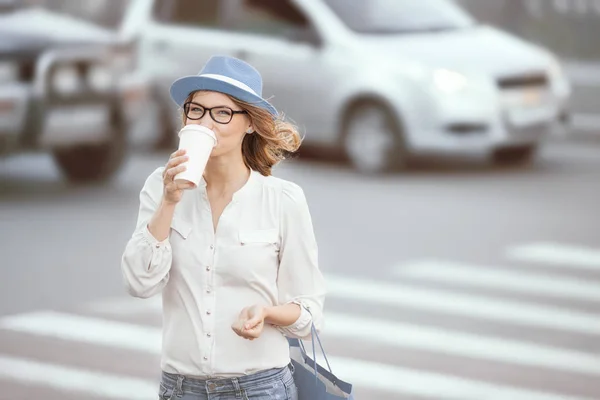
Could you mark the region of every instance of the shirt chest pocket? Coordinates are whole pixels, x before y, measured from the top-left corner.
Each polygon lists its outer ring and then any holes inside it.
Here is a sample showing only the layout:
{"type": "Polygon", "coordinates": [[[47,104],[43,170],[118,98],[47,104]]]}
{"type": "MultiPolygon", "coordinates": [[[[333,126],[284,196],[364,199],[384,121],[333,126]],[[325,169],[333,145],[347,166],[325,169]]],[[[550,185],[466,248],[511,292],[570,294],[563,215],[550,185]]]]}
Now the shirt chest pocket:
{"type": "Polygon", "coordinates": [[[275,284],[277,277],[279,250],[279,229],[238,229],[235,244],[231,250],[221,254],[219,259],[221,263],[220,272],[223,276],[224,280],[232,282],[242,281],[247,285],[257,285],[262,286],[275,284]]]}
{"type": "Polygon", "coordinates": [[[192,225],[186,221],[176,216],[172,219],[171,226],[172,230],[178,234],[178,236],[177,237],[184,240],[187,239],[192,229],[192,225]]]}
{"type": "Polygon", "coordinates": [[[245,229],[239,230],[238,235],[239,242],[241,246],[264,247],[273,247],[279,248],[279,242],[280,242],[278,229],[274,228],[270,229],[245,229]]]}
{"type": "Polygon", "coordinates": [[[172,250],[172,267],[171,271],[179,271],[185,269],[194,268],[195,253],[194,252],[195,248],[190,241],[190,236],[194,226],[186,220],[175,215],[171,223],[171,231],[169,239],[172,250]]]}

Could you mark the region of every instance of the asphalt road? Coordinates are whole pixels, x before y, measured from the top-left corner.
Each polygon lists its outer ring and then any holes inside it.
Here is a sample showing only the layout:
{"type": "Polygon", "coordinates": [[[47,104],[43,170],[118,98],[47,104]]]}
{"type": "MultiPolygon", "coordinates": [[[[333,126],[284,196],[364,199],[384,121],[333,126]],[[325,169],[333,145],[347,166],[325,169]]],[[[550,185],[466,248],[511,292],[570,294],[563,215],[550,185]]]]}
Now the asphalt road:
{"type": "MultiPolygon", "coordinates": [[[[328,278],[327,324],[322,337],[336,375],[355,384],[357,399],[583,400],[600,398],[600,145],[556,143],[545,148],[535,166],[528,168],[493,168],[474,162],[429,164],[397,176],[364,178],[337,164],[299,160],[281,166],[275,173],[302,185],[309,201],[320,248],[320,263],[328,278]]],[[[103,186],[70,186],[62,182],[49,157],[29,154],[0,162],[0,248],[2,253],[0,288],[0,399],[156,399],[160,337],[160,310],[156,300],[138,301],[126,297],[121,282],[118,260],[135,223],[139,191],[147,174],[166,160],[167,154],[134,154],[115,180],[103,186]]]]}
{"type": "Polygon", "coordinates": [[[570,119],[570,123],[573,129],[571,135],[579,139],[592,140],[596,142],[600,142],[600,81],[598,72],[599,68],[598,64],[570,62],[566,62],[566,70],[572,85],[572,94],[569,107],[570,119]]]}

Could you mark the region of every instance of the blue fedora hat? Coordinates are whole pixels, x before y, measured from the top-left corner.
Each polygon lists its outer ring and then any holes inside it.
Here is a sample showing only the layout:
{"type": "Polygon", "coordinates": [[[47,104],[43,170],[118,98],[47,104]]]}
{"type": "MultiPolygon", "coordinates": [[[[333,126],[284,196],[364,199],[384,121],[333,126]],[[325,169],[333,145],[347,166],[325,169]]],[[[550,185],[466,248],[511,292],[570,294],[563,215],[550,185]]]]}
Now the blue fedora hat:
{"type": "Polygon", "coordinates": [[[277,116],[279,112],[268,102],[262,98],[262,78],[259,72],[249,64],[236,58],[225,56],[212,56],[197,75],[183,77],[178,79],[171,85],[170,94],[175,103],[181,106],[192,92],[199,90],[213,91],[223,93],[265,109],[269,111],[273,116],[277,116]]]}

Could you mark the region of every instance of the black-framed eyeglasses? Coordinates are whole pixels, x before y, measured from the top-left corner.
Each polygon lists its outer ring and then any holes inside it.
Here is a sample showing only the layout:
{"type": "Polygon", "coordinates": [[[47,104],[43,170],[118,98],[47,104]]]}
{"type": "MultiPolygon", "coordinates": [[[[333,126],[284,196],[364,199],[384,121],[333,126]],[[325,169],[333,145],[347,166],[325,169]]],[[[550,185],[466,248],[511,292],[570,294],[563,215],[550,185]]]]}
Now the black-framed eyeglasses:
{"type": "Polygon", "coordinates": [[[233,118],[234,114],[247,114],[247,111],[243,110],[239,111],[235,111],[230,108],[226,106],[221,106],[210,108],[205,107],[199,104],[192,102],[186,102],[183,107],[186,117],[191,120],[200,120],[205,114],[208,111],[212,119],[216,122],[220,124],[226,124],[230,123],[233,118]]]}

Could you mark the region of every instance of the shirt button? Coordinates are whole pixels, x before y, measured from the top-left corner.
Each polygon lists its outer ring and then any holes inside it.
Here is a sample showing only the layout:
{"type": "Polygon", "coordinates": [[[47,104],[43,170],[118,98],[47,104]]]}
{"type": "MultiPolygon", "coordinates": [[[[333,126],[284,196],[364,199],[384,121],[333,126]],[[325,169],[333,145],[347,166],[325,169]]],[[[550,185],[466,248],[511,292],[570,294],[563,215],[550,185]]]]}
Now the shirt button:
{"type": "Polygon", "coordinates": [[[210,338],[211,337],[211,333],[207,333],[206,336],[210,338]]]}
{"type": "Polygon", "coordinates": [[[206,293],[210,294],[212,292],[210,291],[212,290],[208,289],[207,288],[206,293]]]}
{"type": "Polygon", "coordinates": [[[160,245],[158,244],[155,245],[156,248],[160,248],[160,245]]]}
{"type": "Polygon", "coordinates": [[[207,315],[211,315],[211,311],[209,310],[207,310],[206,313],[207,315]]]}
{"type": "Polygon", "coordinates": [[[206,271],[210,271],[211,267],[209,266],[207,266],[206,269],[206,271]]]}
{"type": "Polygon", "coordinates": [[[209,357],[205,356],[202,358],[206,361],[209,359],[207,358],[209,357]]]}
{"type": "Polygon", "coordinates": [[[213,250],[214,249],[214,245],[210,245],[210,249],[213,250]]]}

